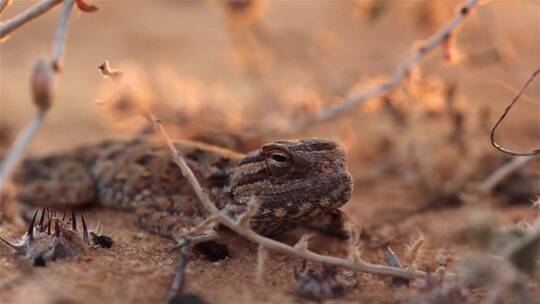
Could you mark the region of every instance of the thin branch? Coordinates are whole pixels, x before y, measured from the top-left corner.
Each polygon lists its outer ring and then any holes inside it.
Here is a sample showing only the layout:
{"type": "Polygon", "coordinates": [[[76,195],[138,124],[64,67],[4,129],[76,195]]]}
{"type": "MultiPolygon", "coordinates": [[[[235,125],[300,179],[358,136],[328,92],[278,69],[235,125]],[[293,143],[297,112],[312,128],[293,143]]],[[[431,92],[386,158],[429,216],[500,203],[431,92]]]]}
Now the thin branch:
{"type": "Polygon", "coordinates": [[[294,133],[302,130],[312,125],[333,119],[343,114],[367,101],[372,98],[387,94],[391,92],[400,84],[402,80],[408,76],[417,63],[427,55],[431,51],[448,39],[478,4],[478,0],[467,0],[456,16],[451,19],[448,23],[431,37],[404,62],[398,67],[391,78],[384,82],[353,95],[336,104],[329,107],[311,117],[304,119],[292,124],[287,130],[279,131],[272,133],[294,133]]]}
{"type": "Polygon", "coordinates": [[[0,25],[0,41],[9,34],[25,24],[40,16],[53,8],[64,0],[43,0],[20,14],[5,22],[0,25]]]}
{"type": "Polygon", "coordinates": [[[496,130],[500,124],[505,118],[511,109],[519,99],[524,92],[530,84],[536,77],[540,72],[540,67],[538,67],[531,75],[516,96],[512,100],[508,106],[505,109],[503,113],[496,122],[491,131],[490,136],[491,142],[494,147],[500,151],[507,154],[515,156],[532,156],[540,154],[540,148],[527,152],[518,152],[507,149],[499,145],[495,140],[495,134],[496,130]]]}
{"type": "Polygon", "coordinates": [[[193,245],[191,241],[188,238],[180,247],[180,255],[178,261],[176,265],[175,276],[166,297],[166,303],[170,303],[170,300],[180,292],[182,288],[185,281],[185,270],[189,261],[189,254],[193,245]]]}
{"type": "Polygon", "coordinates": [[[63,9],[60,16],[52,52],[51,57],[51,63],[55,71],[60,71],[62,64],[62,58],[65,48],[65,41],[67,33],[67,28],[69,17],[74,5],[75,0],[64,0],[64,4],[63,9]]]}
{"type": "Polygon", "coordinates": [[[259,284],[263,284],[264,273],[265,267],[265,263],[267,256],[267,250],[261,245],[259,245],[258,250],[257,258],[256,275],[256,282],[259,284]]]}
{"type": "Polygon", "coordinates": [[[4,160],[0,165],[0,194],[3,193],[6,184],[23,155],[26,148],[44,120],[46,113],[51,106],[53,97],[53,86],[54,76],[51,67],[47,60],[42,58],[35,63],[32,71],[31,84],[31,92],[33,97],[33,101],[38,111],[28,125],[19,135],[4,160]]]}
{"type": "Polygon", "coordinates": [[[1,164],[0,169],[0,194],[3,190],[7,181],[13,172],[14,169],[18,163],[26,148],[36,132],[39,128],[43,121],[45,117],[45,111],[39,110],[25,129],[21,133],[12,147],[6,157],[1,164]]]}
{"type": "Polygon", "coordinates": [[[503,180],[522,166],[530,161],[535,156],[519,156],[512,159],[511,161],[506,163],[493,172],[478,186],[478,190],[483,193],[489,193],[503,180]]]}

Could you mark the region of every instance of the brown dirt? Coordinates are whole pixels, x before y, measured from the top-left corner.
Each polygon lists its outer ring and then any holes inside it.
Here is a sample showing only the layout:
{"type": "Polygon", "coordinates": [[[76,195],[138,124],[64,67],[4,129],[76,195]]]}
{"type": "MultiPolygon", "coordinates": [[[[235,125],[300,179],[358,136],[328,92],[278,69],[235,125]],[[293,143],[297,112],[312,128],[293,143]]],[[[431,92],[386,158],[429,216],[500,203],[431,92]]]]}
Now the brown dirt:
{"type": "MultiPolygon", "coordinates": [[[[260,64],[263,76],[252,77],[239,71],[221,8],[217,3],[193,1],[95,1],[101,9],[95,15],[77,14],[71,22],[65,69],[58,80],[55,106],[29,149],[31,154],[43,154],[106,138],[130,136],[142,123],[136,119],[119,128],[111,123],[95,103],[103,81],[96,68],[105,58],[114,63],[134,61],[156,79],[163,68],[198,82],[212,110],[235,112],[234,119],[250,118],[246,111],[258,113],[274,106],[269,99],[299,92],[299,88],[320,93],[320,99],[334,100],[346,94],[353,84],[389,72],[406,56],[413,41],[425,38],[450,16],[454,3],[437,2],[428,20],[420,14],[422,2],[397,2],[371,24],[351,1],[274,1],[267,3],[262,19],[265,29],[274,34],[271,46],[282,45],[278,50],[270,49],[271,61],[260,64]]],[[[388,119],[365,111],[357,111],[349,117],[311,129],[304,135],[334,138],[347,146],[350,169],[356,177],[354,198],[343,208],[359,227],[381,226],[374,233],[404,257],[405,244],[421,232],[427,240],[426,250],[421,259],[422,269],[435,270],[434,255],[441,253],[451,257],[449,268],[454,271],[459,258],[472,250],[455,240],[469,218],[476,213],[490,213],[501,225],[533,220],[539,213],[527,203],[503,204],[498,197],[480,198],[460,206],[416,214],[393,224],[389,221],[397,214],[420,206],[426,194],[413,186],[403,177],[370,173],[386,163],[378,153],[382,137],[398,142],[402,134],[389,126],[388,119]]],[[[111,250],[96,249],[86,258],[50,263],[46,268],[34,268],[13,258],[9,248],[0,245],[0,303],[95,303],[154,303],[162,301],[173,275],[177,254],[169,251],[172,242],[140,230],[133,222],[131,214],[101,209],[84,210],[89,223],[103,222],[104,230],[115,242],[111,250]]],[[[518,52],[493,63],[478,65],[479,61],[465,61],[452,66],[441,64],[439,50],[428,56],[422,66],[423,74],[444,78],[458,85],[460,104],[467,110],[487,105],[493,113],[499,113],[534,67],[540,64],[539,6],[535,1],[493,1],[473,14],[458,37],[458,46],[467,56],[481,56],[498,47],[511,54],[511,47],[518,52]]],[[[255,283],[254,273],[257,260],[257,246],[226,232],[222,240],[231,252],[231,257],[218,262],[209,262],[193,252],[187,272],[186,290],[200,295],[210,303],[303,302],[292,294],[294,285],[293,269],[301,265],[301,260],[270,252],[262,286],[255,283]]],[[[33,112],[28,89],[29,72],[35,59],[49,51],[57,18],[57,9],[17,32],[0,46],[0,120],[19,131],[33,112]]],[[[500,134],[506,144],[521,148],[539,146],[538,105],[525,101],[516,110],[500,134]]],[[[415,294],[413,289],[393,289],[386,281],[370,275],[358,274],[358,285],[341,298],[329,302],[388,303],[398,302],[415,294]]],[[[321,253],[345,255],[346,243],[324,236],[315,236],[311,249],[321,253]]],[[[366,260],[381,264],[385,247],[372,246],[366,241],[363,255],[366,260]]],[[[439,129],[427,123],[420,124],[420,139],[437,141],[439,129]]],[[[0,225],[0,236],[12,239],[22,234],[21,228],[5,222],[0,225]]],[[[17,0],[2,19],[15,15],[34,2],[17,0]]],[[[292,245],[303,232],[295,230],[281,238],[292,245]]],[[[527,93],[538,101],[539,80],[527,93]]],[[[457,160],[442,157],[442,168],[451,167],[457,160]]],[[[472,303],[479,301],[476,294],[467,300],[472,303]]],[[[481,145],[487,143],[487,134],[483,135],[481,145]]]]}

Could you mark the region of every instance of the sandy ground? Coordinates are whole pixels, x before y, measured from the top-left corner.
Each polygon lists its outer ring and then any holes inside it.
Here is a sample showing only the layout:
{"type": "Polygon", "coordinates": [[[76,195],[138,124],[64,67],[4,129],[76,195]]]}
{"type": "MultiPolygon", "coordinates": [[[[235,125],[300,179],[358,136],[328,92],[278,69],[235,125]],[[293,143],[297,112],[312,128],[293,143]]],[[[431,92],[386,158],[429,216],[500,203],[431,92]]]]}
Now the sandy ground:
{"type": "MultiPolygon", "coordinates": [[[[380,19],[369,23],[352,1],[269,1],[261,18],[266,30],[273,34],[271,45],[283,45],[265,66],[263,81],[254,81],[240,71],[220,3],[193,1],[95,1],[101,10],[93,15],[77,13],[71,22],[65,68],[57,83],[55,104],[44,125],[30,147],[30,154],[44,154],[113,137],[130,137],[140,120],[119,126],[112,125],[94,101],[101,93],[103,81],[96,68],[105,59],[115,62],[135,62],[155,81],[164,70],[173,71],[182,79],[194,79],[215,111],[238,111],[237,116],[246,120],[257,115],[245,115],[247,111],[263,111],[274,106],[261,91],[298,92],[288,87],[292,83],[317,90],[324,87],[324,95],[333,101],[346,94],[354,83],[390,72],[406,56],[413,41],[425,38],[450,16],[456,2],[439,1],[429,18],[421,16],[421,2],[396,1],[380,19]]],[[[9,248],[0,245],[0,303],[157,303],[162,301],[172,278],[178,253],[169,251],[173,242],[142,231],[135,225],[131,214],[101,209],[83,211],[91,226],[101,219],[105,231],[115,242],[111,249],[96,249],[87,257],[50,263],[46,268],[34,268],[14,258],[9,248]]],[[[477,213],[490,213],[501,225],[533,220],[539,214],[527,201],[516,204],[503,204],[498,197],[482,198],[455,208],[446,208],[413,215],[395,223],[390,222],[395,215],[422,205],[423,194],[399,177],[387,176],[369,177],[376,154],[369,149],[383,131],[374,126],[381,118],[357,111],[355,118],[317,127],[300,136],[332,137],[346,145],[349,153],[349,168],[356,178],[354,198],[343,208],[358,227],[380,226],[374,232],[376,241],[365,241],[364,259],[380,264],[386,247],[378,244],[390,245],[400,257],[405,255],[405,244],[422,233],[428,242],[420,262],[423,270],[435,270],[434,257],[438,253],[450,257],[449,269],[454,270],[460,258],[472,249],[456,240],[469,217],[477,213]]],[[[452,66],[441,64],[439,50],[428,56],[422,67],[425,74],[440,76],[458,84],[460,102],[466,107],[486,105],[497,114],[533,69],[540,64],[539,6],[535,1],[500,1],[492,2],[475,13],[459,35],[459,47],[469,54],[480,56],[500,44],[517,52],[500,62],[478,66],[468,61],[452,66]]],[[[218,262],[207,261],[197,252],[191,254],[185,290],[197,294],[210,303],[277,303],[306,302],[294,296],[294,269],[301,266],[301,260],[270,252],[262,285],[254,282],[258,247],[226,231],[220,240],[228,246],[231,256],[218,262]]],[[[28,88],[29,72],[35,59],[49,51],[57,18],[57,9],[17,32],[6,42],[0,45],[0,120],[18,132],[33,113],[28,88]]],[[[327,303],[396,303],[415,295],[414,289],[392,288],[386,280],[359,273],[355,278],[357,285],[340,298],[327,303]]],[[[531,148],[539,144],[538,105],[529,101],[519,105],[512,121],[504,125],[500,136],[516,148],[531,148]]],[[[346,242],[319,235],[312,242],[313,251],[341,256],[346,253],[346,242]]],[[[20,236],[24,228],[2,222],[0,236],[10,239],[20,236]]],[[[14,3],[1,19],[7,19],[35,2],[21,0],[14,3]]],[[[304,231],[292,231],[280,239],[292,245],[304,231]]],[[[427,125],[423,138],[435,138],[435,128],[427,125]]],[[[528,91],[531,98],[538,100],[538,82],[528,91]]],[[[470,303],[478,302],[480,292],[467,298],[470,303]]],[[[398,132],[387,136],[391,140],[401,137],[398,132]]]]}

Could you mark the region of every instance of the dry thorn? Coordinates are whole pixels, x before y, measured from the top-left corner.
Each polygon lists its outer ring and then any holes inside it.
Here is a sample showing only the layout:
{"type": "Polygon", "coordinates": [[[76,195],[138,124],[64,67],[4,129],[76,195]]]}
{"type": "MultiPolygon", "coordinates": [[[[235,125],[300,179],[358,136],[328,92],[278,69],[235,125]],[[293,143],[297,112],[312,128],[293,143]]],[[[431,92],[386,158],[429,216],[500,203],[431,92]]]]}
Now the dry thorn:
{"type": "Polygon", "coordinates": [[[216,216],[211,215],[199,224],[192,229],[190,230],[189,235],[197,235],[201,234],[206,231],[213,228],[215,226],[216,220],[216,216]]]}
{"type": "Polygon", "coordinates": [[[408,262],[409,267],[415,267],[418,257],[423,249],[425,244],[425,240],[424,236],[420,233],[419,236],[408,245],[407,246],[407,252],[409,263],[408,262]]]}
{"type": "Polygon", "coordinates": [[[258,251],[257,259],[256,278],[256,282],[259,284],[263,284],[265,266],[265,262],[267,258],[267,251],[264,247],[264,246],[259,244],[258,251]]]}
{"type": "Polygon", "coordinates": [[[241,227],[248,227],[251,219],[252,217],[256,212],[258,208],[258,204],[255,198],[251,198],[247,205],[246,211],[238,217],[236,224],[241,227]]]}
{"type": "Polygon", "coordinates": [[[300,239],[294,246],[294,248],[300,252],[308,252],[309,242],[309,241],[313,235],[311,234],[305,234],[307,235],[303,235],[300,239]]]}
{"type": "Polygon", "coordinates": [[[387,247],[387,251],[385,253],[383,258],[385,261],[387,265],[400,268],[403,268],[399,259],[391,247],[387,247]]]}

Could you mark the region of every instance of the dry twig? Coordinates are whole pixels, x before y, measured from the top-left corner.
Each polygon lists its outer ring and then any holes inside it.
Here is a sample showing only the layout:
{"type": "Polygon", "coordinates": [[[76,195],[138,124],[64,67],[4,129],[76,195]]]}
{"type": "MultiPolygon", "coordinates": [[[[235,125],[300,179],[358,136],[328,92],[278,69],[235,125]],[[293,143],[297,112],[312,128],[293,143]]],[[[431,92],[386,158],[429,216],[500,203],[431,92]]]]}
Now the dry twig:
{"type": "Polygon", "coordinates": [[[287,130],[280,130],[271,133],[294,133],[302,130],[314,124],[319,123],[333,119],[347,112],[372,98],[388,94],[396,88],[410,73],[420,60],[424,58],[429,52],[450,39],[457,29],[471,12],[478,4],[479,0],[467,0],[454,18],[432,36],[420,47],[415,50],[411,56],[398,67],[391,78],[384,82],[355,94],[323,110],[315,115],[291,124],[287,130]]]}
{"type": "Polygon", "coordinates": [[[523,94],[524,92],[540,72],[540,67],[538,67],[531,75],[516,96],[512,100],[509,104],[505,109],[503,113],[496,122],[491,131],[490,136],[491,142],[494,147],[500,151],[507,154],[514,156],[534,156],[540,154],[540,148],[527,152],[519,152],[510,150],[503,147],[498,144],[495,140],[495,134],[496,130],[500,124],[505,118],[508,114],[511,109],[523,94]]]}
{"type": "Polygon", "coordinates": [[[480,192],[485,193],[489,193],[503,180],[508,176],[513,173],[536,156],[519,156],[514,158],[510,161],[506,163],[490,174],[477,188],[480,192]]]}
{"type": "Polygon", "coordinates": [[[256,281],[258,284],[262,284],[263,282],[265,266],[265,262],[267,257],[267,250],[261,245],[259,245],[258,250],[257,260],[256,275],[256,281]]]}
{"type": "Polygon", "coordinates": [[[180,291],[185,281],[185,270],[189,261],[189,254],[191,250],[193,244],[190,240],[186,240],[180,248],[180,255],[177,263],[175,272],[175,276],[172,283],[170,288],[167,294],[167,299],[166,303],[169,303],[171,299],[177,295],[180,291]]]}
{"type": "Polygon", "coordinates": [[[52,52],[51,57],[51,63],[55,71],[60,71],[62,64],[62,58],[65,48],[65,41],[67,33],[67,27],[69,19],[70,14],[72,10],[74,4],[74,0],[64,0],[63,10],[60,15],[59,21],[56,34],[52,52]]]}
{"type": "Polygon", "coordinates": [[[495,139],[495,134],[496,130],[508,114],[511,109],[524,93],[524,92],[540,72],[540,67],[538,67],[531,75],[520,90],[514,97],[505,109],[502,115],[497,120],[491,130],[490,135],[491,144],[498,150],[502,152],[516,157],[496,170],[481,183],[477,188],[480,192],[487,193],[491,192],[501,181],[539,154],[540,154],[540,149],[536,149],[528,152],[519,152],[507,149],[498,144],[495,139]]]}
{"type": "Polygon", "coordinates": [[[45,13],[56,6],[64,0],[43,0],[20,14],[5,22],[0,25],[0,41],[12,32],[20,27],[36,18],[45,13]]]}

